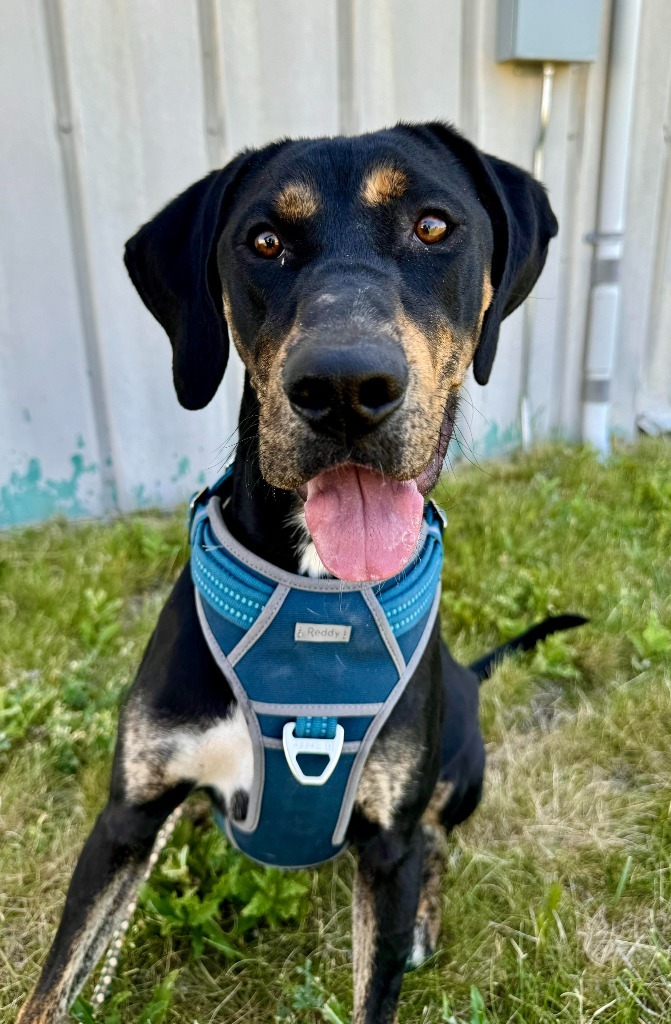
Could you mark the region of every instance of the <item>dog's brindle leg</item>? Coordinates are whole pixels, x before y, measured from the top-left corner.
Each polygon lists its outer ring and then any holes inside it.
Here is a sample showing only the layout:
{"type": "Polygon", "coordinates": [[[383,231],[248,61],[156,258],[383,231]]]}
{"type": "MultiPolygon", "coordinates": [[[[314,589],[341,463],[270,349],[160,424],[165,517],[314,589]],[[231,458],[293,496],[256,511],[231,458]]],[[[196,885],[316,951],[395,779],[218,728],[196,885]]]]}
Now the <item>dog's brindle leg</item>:
{"type": "Polygon", "coordinates": [[[445,868],[446,838],[444,831],[440,828],[423,822],[424,848],[420,893],[413,935],[412,949],[405,970],[413,970],[421,965],[435,952],[441,925],[441,883],[445,868]]]}
{"type": "Polygon", "coordinates": [[[101,814],[81,854],[68,893],[64,914],[39,982],[18,1018],[20,1024],[55,1024],[63,1019],[120,920],[142,877],[158,831],[168,816],[194,788],[208,788],[219,805],[231,800],[231,812],[249,790],[253,773],[251,740],[243,716],[210,653],[199,625],[188,566],[181,574],[162,612],[121,715],[108,805],[101,814]]]}
{"type": "Polygon", "coordinates": [[[421,881],[424,841],[421,829],[417,828],[407,843],[395,836],[387,837],[383,834],[361,850],[354,887],[353,904],[354,1024],[390,1024],[394,1020],[406,962],[411,949],[421,881]]]}
{"type": "Polygon", "coordinates": [[[38,983],[19,1015],[16,1024],[54,1024],[65,1019],[70,1006],[103,952],[143,876],[157,833],[168,815],[183,801],[192,786],[185,784],[177,787],[148,802],[139,805],[113,799],[99,816],[79,858],[69,889],[62,919],[38,983]]]}

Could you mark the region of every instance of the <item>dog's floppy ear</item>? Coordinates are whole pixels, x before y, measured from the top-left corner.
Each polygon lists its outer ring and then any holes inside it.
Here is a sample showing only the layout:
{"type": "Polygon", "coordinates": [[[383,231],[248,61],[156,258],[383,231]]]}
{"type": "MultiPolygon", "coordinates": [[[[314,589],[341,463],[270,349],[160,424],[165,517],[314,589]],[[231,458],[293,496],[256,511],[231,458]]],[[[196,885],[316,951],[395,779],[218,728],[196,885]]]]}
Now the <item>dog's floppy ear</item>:
{"type": "Polygon", "coordinates": [[[144,303],[169,336],[173,350],[173,378],[178,400],[187,409],[201,409],[209,403],[219,386],[227,364],[229,347],[227,328],[222,309],[222,289],[216,265],[216,247],[223,225],[230,195],[236,182],[245,171],[252,155],[244,152],[221,170],[213,172],[187,189],[145,225],[126,243],[124,260],[133,283],[144,303]]]}
{"type": "Polygon", "coordinates": [[[490,218],[494,237],[494,248],[490,273],[494,296],[485,315],[473,364],[475,380],[482,385],[486,384],[490,375],[496,351],[501,322],[521,304],[531,291],[545,264],[549,242],[557,234],[558,224],[548,200],[544,187],[527,172],[512,164],[481,152],[455,130],[440,123],[428,126],[452,151],[471,173],[478,195],[490,218]]]}

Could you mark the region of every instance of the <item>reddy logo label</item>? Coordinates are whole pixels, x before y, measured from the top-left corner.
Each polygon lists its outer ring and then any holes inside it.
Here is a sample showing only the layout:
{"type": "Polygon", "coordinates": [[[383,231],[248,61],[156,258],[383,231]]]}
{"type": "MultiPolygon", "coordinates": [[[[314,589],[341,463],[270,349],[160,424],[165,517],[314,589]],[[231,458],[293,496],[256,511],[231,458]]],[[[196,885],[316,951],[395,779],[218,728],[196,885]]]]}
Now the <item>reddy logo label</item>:
{"type": "Polygon", "coordinates": [[[351,632],[352,626],[325,624],[301,623],[295,623],[294,640],[304,642],[325,642],[346,643],[350,641],[351,632]]]}

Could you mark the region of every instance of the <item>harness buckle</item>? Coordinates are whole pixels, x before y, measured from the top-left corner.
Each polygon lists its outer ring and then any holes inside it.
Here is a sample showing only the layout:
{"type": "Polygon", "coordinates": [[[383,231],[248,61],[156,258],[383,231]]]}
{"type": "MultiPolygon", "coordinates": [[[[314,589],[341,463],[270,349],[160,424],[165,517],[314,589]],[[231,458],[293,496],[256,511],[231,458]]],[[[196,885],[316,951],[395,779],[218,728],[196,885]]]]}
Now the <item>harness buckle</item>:
{"type": "Polygon", "coordinates": [[[297,737],[294,732],[296,721],[285,723],[283,730],[282,739],[285,756],[290,769],[297,781],[303,785],[323,786],[332,774],[337,764],[341,754],[344,740],[344,728],[337,724],[334,738],[297,737]],[[328,763],[321,774],[313,776],[305,774],[299,766],[297,758],[299,754],[309,754],[326,755],[329,759],[328,763]]]}

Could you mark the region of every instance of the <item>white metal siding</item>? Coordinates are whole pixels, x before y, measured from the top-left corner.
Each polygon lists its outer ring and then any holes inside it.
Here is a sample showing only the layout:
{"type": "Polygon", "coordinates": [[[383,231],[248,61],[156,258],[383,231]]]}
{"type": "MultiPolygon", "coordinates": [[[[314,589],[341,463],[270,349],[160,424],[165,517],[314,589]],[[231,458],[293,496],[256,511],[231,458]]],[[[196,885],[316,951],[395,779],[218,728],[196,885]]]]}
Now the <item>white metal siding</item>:
{"type": "MultiPolygon", "coordinates": [[[[495,64],[496,0],[180,0],[42,0],[4,1],[0,16],[0,525],[44,518],[59,511],[72,515],[177,503],[214,471],[226,451],[218,448],[234,431],[242,369],[236,357],[212,406],[198,414],[181,410],[172,391],[169,344],[132,289],[121,260],[124,239],[174,195],[241,148],[284,135],[310,135],[373,129],[395,121],[450,118],[484,149],[530,167],[538,117],[540,69],[495,64]]],[[[595,65],[558,67],[546,159],[546,182],[562,229],[534,295],[531,400],[538,435],[578,433],[583,349],[592,252],[584,237],[594,226],[608,45],[609,3],[605,4],[600,59],[595,65]]],[[[614,427],[630,434],[641,402],[671,399],[671,169],[669,155],[671,8],[665,0],[649,0],[642,24],[623,283],[623,319],[615,387],[614,427]]],[[[489,454],[516,442],[521,363],[522,314],[518,311],[505,325],[491,383],[485,390],[470,381],[464,407],[477,451],[489,454]]]]}
{"type": "Polygon", "coordinates": [[[68,204],[53,108],[45,28],[38,0],[4,5],[0,43],[0,411],[0,523],[47,517],[57,512],[101,511],[100,460],[88,375],[88,369],[71,248],[68,204]]]}

